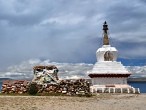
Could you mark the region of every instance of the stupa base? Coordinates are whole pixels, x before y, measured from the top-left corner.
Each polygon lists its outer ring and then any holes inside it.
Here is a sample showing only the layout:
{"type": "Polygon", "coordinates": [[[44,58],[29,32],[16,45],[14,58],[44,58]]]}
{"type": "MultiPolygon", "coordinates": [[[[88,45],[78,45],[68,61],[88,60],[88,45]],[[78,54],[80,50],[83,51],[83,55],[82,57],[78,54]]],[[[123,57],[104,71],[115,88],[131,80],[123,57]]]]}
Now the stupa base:
{"type": "Polygon", "coordinates": [[[139,88],[135,88],[129,85],[116,85],[112,84],[114,85],[96,85],[90,86],[90,89],[91,93],[126,93],[135,94],[139,94],[140,92],[139,88]]]}

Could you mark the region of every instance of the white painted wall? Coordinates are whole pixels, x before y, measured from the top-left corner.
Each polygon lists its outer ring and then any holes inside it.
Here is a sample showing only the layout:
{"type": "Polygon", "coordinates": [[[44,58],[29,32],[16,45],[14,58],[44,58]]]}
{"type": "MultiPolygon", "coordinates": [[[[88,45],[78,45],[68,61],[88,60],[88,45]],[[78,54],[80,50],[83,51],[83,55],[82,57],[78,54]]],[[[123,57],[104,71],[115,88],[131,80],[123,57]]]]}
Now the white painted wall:
{"type": "Polygon", "coordinates": [[[104,77],[106,78],[92,78],[92,84],[95,85],[100,85],[113,84],[127,84],[127,78],[108,78],[104,77]]]}
{"type": "Polygon", "coordinates": [[[113,61],[116,61],[117,59],[117,54],[118,52],[116,48],[114,47],[109,46],[111,45],[104,45],[96,51],[97,62],[105,61],[104,60],[104,55],[106,51],[110,51],[113,55],[113,61]]]}
{"type": "Polygon", "coordinates": [[[90,74],[125,74],[129,73],[130,75],[130,72],[125,68],[121,62],[111,61],[105,61],[107,62],[103,61],[105,62],[96,62],[95,65],[94,65],[92,70],[87,72],[90,74]]]}

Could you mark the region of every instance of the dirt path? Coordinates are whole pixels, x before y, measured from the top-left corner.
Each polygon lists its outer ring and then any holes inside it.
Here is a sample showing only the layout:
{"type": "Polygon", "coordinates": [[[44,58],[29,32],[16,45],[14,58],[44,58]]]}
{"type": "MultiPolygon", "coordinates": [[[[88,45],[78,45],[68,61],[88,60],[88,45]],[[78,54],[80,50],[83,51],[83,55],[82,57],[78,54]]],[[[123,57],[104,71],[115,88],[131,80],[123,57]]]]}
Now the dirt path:
{"type": "Polygon", "coordinates": [[[0,110],[146,110],[146,94],[134,95],[136,94],[123,94],[119,95],[101,94],[97,94],[97,96],[92,97],[88,98],[84,97],[76,97],[58,96],[0,96],[0,110]]]}

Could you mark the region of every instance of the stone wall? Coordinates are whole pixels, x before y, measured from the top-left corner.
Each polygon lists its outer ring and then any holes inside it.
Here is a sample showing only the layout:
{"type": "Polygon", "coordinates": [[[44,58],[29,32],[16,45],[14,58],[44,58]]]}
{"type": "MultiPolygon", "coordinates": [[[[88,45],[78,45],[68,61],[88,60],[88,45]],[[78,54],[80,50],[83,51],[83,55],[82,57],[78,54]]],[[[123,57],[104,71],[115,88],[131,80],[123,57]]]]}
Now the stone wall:
{"type": "Polygon", "coordinates": [[[4,93],[16,93],[20,94],[25,93],[27,92],[27,88],[30,81],[24,80],[4,80],[2,85],[1,92],[4,93]]]}
{"type": "MultiPolygon", "coordinates": [[[[37,84],[38,92],[40,94],[49,94],[47,95],[51,94],[56,95],[60,94],[65,95],[90,95],[90,83],[84,79],[80,79],[76,80],[60,80],[59,83],[55,84],[45,83],[42,85],[37,84]]],[[[14,93],[19,94],[28,93],[29,88],[31,83],[30,81],[22,80],[6,80],[4,81],[3,82],[1,92],[4,93],[8,94],[10,93],[14,93]]]]}

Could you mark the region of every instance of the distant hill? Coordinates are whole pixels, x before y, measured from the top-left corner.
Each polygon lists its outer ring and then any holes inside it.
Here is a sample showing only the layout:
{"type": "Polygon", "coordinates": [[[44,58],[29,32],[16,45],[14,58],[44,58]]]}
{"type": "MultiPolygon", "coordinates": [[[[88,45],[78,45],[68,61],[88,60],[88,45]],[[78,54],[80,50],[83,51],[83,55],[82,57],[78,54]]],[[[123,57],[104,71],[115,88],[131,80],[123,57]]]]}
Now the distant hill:
{"type": "Polygon", "coordinates": [[[12,80],[9,78],[0,78],[0,82],[2,82],[4,80],[12,80]]]}
{"type": "Polygon", "coordinates": [[[128,82],[146,82],[146,78],[128,78],[128,82]]]}
{"type": "Polygon", "coordinates": [[[146,59],[130,59],[122,58],[118,58],[118,61],[120,61],[126,66],[145,66],[146,64],[146,59]]]}

